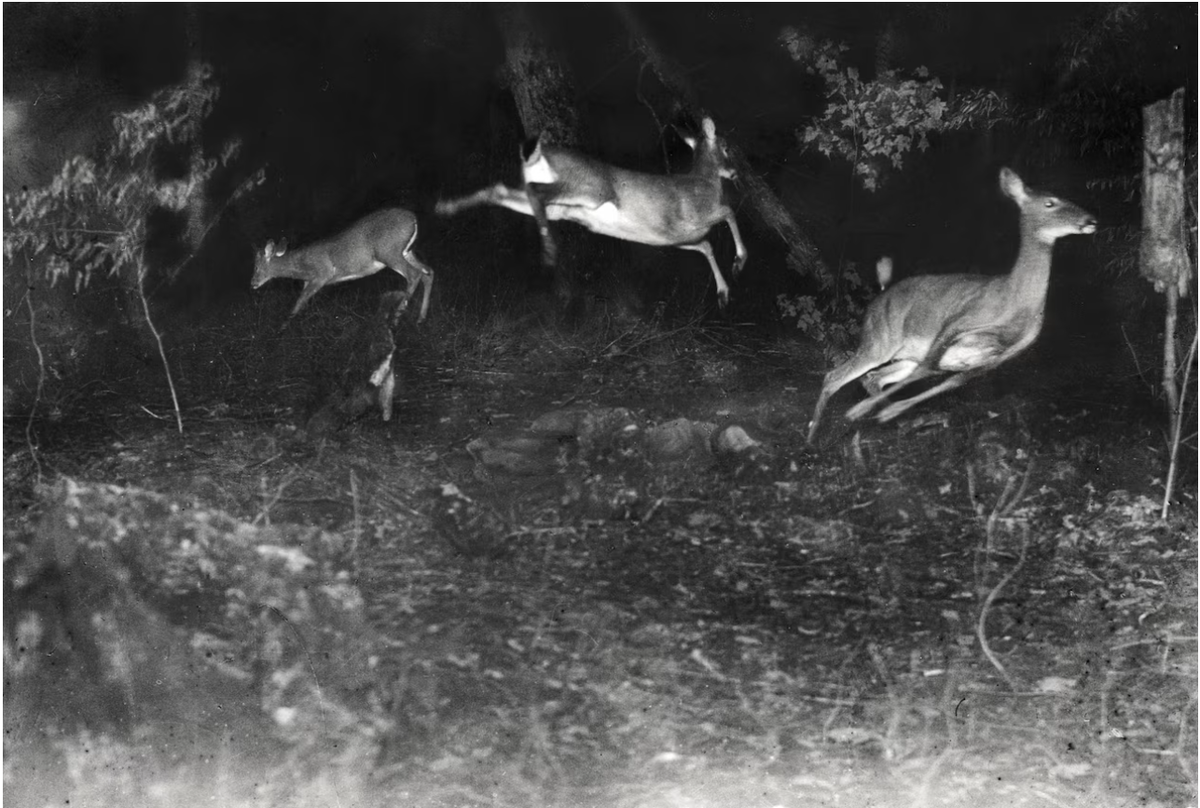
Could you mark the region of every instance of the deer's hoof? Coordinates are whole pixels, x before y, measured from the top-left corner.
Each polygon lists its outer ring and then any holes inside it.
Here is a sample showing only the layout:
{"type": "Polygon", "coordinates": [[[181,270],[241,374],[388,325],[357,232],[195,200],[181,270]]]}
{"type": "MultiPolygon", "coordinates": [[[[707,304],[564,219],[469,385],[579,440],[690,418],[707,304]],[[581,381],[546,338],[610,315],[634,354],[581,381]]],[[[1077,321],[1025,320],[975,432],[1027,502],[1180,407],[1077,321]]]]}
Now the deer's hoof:
{"type": "Polygon", "coordinates": [[[876,420],[880,423],[885,423],[897,417],[909,407],[903,402],[898,402],[890,405],[885,408],[876,416],[876,420]]]}

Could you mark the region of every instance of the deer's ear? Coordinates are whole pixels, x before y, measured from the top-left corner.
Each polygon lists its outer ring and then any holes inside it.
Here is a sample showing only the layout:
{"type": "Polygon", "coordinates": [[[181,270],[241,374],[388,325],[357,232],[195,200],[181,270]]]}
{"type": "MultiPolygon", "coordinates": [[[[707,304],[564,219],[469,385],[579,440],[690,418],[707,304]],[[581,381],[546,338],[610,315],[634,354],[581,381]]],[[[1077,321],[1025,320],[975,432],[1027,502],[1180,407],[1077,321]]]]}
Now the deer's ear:
{"type": "Polygon", "coordinates": [[[1000,187],[1003,193],[1015,201],[1021,203],[1028,198],[1029,194],[1022,180],[1015,172],[1005,166],[1000,172],[1000,187]]]}
{"type": "Polygon", "coordinates": [[[276,248],[274,253],[276,257],[282,257],[286,252],[288,245],[287,239],[285,238],[280,241],[280,242],[276,248]]]}
{"type": "Polygon", "coordinates": [[[706,116],[702,122],[702,129],[706,140],[711,141],[716,138],[715,124],[712,118],[706,116]]]}

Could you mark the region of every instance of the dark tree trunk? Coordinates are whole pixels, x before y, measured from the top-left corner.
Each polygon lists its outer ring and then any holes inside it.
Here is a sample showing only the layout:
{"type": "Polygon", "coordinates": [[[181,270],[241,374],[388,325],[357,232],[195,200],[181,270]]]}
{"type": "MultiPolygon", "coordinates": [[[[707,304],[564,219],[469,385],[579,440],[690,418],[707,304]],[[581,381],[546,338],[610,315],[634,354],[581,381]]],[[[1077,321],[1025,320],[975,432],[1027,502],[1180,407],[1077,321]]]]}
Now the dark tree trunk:
{"type": "Polygon", "coordinates": [[[877,36],[875,47],[875,58],[874,71],[877,79],[883,74],[893,69],[900,34],[897,20],[893,18],[887,20],[877,36]]]}
{"type": "MultiPolygon", "coordinates": [[[[549,47],[527,5],[519,3],[495,5],[494,13],[505,43],[507,85],[514,99],[526,136],[530,138],[543,135],[554,145],[573,147],[580,145],[581,133],[573,78],[563,58],[549,47]]],[[[576,279],[576,266],[579,254],[575,233],[567,233],[562,240],[558,258],[553,267],[555,295],[565,307],[572,308],[579,298],[576,279]]]]}
{"type": "Polygon", "coordinates": [[[1195,322],[1183,368],[1184,384],[1179,383],[1178,300],[1188,295],[1193,279],[1193,269],[1186,245],[1194,239],[1195,221],[1188,222],[1186,217],[1184,88],[1179,88],[1169,98],[1144,108],[1143,224],[1139,260],[1140,273],[1166,296],[1166,320],[1165,325],[1162,386],[1167,400],[1171,429],[1169,466],[1162,511],[1165,519],[1174,486],[1183,425],[1185,387],[1196,346],[1195,322]]]}
{"type": "Polygon", "coordinates": [[[1186,297],[1191,279],[1191,269],[1185,245],[1185,198],[1183,141],[1184,137],[1184,88],[1179,88],[1169,98],[1144,108],[1145,159],[1143,181],[1143,223],[1140,250],[1140,273],[1155,285],[1156,290],[1186,297]]]}

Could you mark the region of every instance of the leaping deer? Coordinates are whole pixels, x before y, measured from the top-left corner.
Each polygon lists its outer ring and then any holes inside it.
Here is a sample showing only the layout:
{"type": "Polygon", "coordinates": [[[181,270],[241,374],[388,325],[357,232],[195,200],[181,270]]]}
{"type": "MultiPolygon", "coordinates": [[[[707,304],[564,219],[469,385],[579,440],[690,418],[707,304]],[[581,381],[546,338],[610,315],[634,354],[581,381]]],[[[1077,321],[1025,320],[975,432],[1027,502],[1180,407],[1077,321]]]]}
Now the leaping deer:
{"type": "Polygon", "coordinates": [[[484,204],[502,207],[536,218],[542,242],[543,261],[547,266],[555,264],[557,250],[548,221],[571,221],[599,234],[651,246],[671,246],[702,253],[708,260],[717,285],[718,302],[722,308],[728,304],[729,288],[718,266],[706,235],[718,222],[726,221],[732,233],[737,254],[731,269],[735,277],[748,257],[732,210],[723,197],[722,178],[735,178],[725,143],[717,137],[713,119],[705,117],[702,123],[703,139],[685,138],[695,153],[692,168],[686,174],[658,175],[620,169],[566,148],[551,146],[539,138],[522,148],[524,189],[512,189],[501,183],[466,196],[438,202],[436,212],[452,216],[462,210],[484,204]]]}
{"type": "Polygon", "coordinates": [[[1032,344],[1041,330],[1054,242],[1064,236],[1095,233],[1097,226],[1095,217],[1073,203],[1028,189],[1016,173],[1005,167],[1000,171],[1000,188],[1019,208],[1021,240],[1017,259],[1008,275],[992,276],[958,274],[910,277],[891,286],[869,305],[862,329],[861,343],[853,356],[826,374],[809,427],[807,441],[812,442],[828,399],[840,388],[863,375],[869,396],[846,412],[849,420],[862,418],[909,385],[924,378],[949,373],[953,375],[920,394],[882,407],[875,419],[886,423],[921,401],[960,386],[1016,356],[1032,344]]]}
{"type": "Polygon", "coordinates": [[[412,212],[398,207],[376,211],[362,218],[338,235],[289,253],[286,238],[277,245],[270,240],[256,258],[252,288],[257,289],[273,278],[288,278],[302,280],[305,286],[288,319],[294,317],[318,291],[327,285],[365,278],[387,267],[403,276],[407,283],[404,307],[420,285],[424,283],[424,294],[418,322],[425,320],[428,309],[434,272],[413,254],[412,249],[418,234],[417,218],[412,212]]]}

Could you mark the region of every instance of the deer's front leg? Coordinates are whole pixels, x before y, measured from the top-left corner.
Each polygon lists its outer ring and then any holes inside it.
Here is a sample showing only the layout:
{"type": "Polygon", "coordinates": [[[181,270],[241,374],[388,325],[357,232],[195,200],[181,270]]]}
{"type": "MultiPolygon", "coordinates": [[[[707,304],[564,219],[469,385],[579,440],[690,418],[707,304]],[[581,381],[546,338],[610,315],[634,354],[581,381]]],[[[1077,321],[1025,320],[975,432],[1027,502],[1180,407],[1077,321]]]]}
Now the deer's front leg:
{"type": "Polygon", "coordinates": [[[730,229],[735,243],[736,255],[732,267],[732,275],[736,277],[739,273],[747,260],[748,254],[741,238],[739,229],[737,225],[735,216],[731,210],[724,218],[730,229]]]}
{"type": "Polygon", "coordinates": [[[557,246],[549,227],[549,221],[545,207],[545,198],[551,198],[554,194],[554,186],[540,183],[526,183],[525,195],[530,209],[530,213],[536,220],[542,246],[542,260],[544,265],[548,267],[555,266],[557,259],[557,246]]]}
{"type": "Polygon", "coordinates": [[[289,321],[299,313],[318,291],[338,277],[339,273],[337,268],[326,254],[314,263],[308,265],[311,275],[305,282],[300,296],[288,318],[289,321]]]}
{"type": "Polygon", "coordinates": [[[729,296],[729,289],[717,265],[713,251],[707,240],[703,240],[697,243],[676,245],[681,249],[698,252],[704,255],[709,262],[717,287],[718,308],[725,309],[728,304],[729,296]]]}

